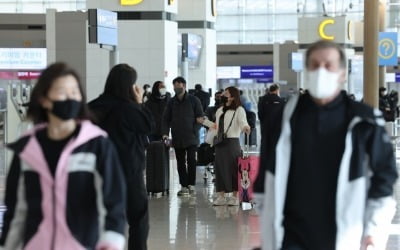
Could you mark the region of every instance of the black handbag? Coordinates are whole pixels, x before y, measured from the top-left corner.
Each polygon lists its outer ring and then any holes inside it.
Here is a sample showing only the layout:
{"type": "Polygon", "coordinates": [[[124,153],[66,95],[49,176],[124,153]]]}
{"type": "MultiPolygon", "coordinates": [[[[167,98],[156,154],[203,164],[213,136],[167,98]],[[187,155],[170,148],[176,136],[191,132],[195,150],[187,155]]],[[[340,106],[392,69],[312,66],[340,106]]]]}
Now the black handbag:
{"type": "Polygon", "coordinates": [[[218,129],[218,132],[216,136],[214,138],[213,144],[214,146],[219,144],[223,142],[227,137],[227,133],[229,130],[232,124],[236,111],[237,110],[235,110],[229,125],[227,129],[224,133],[221,133],[218,129]]]}

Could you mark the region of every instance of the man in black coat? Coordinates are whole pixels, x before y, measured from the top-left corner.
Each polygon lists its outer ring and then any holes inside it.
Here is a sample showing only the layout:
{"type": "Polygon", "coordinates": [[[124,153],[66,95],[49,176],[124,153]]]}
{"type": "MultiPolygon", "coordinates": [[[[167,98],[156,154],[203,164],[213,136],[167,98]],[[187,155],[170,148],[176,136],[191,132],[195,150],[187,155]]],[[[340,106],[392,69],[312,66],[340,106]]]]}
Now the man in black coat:
{"type": "Polygon", "coordinates": [[[197,84],[195,85],[195,89],[194,96],[196,96],[200,101],[204,112],[206,110],[210,103],[210,95],[209,93],[202,90],[202,86],[201,84],[197,84]]]}
{"type": "Polygon", "coordinates": [[[186,90],[186,80],[181,77],[177,77],[173,81],[175,95],[169,102],[163,116],[162,131],[163,129],[164,138],[168,137],[169,131],[171,129],[173,148],[174,146],[177,161],[179,178],[182,187],[177,196],[185,196],[191,194],[195,194],[196,166],[196,157],[197,147],[199,143],[199,130],[204,119],[202,106],[198,98],[189,94],[186,90]]]}
{"type": "Polygon", "coordinates": [[[221,107],[222,103],[221,102],[221,96],[223,92],[224,91],[217,91],[214,96],[215,101],[215,105],[213,106],[208,107],[205,111],[207,117],[209,121],[215,122],[216,120],[216,112],[219,107],[221,107]]]}
{"type": "Polygon", "coordinates": [[[273,124],[275,119],[277,118],[279,114],[282,110],[284,105],[284,101],[279,95],[279,86],[276,84],[274,84],[270,86],[269,91],[266,95],[262,96],[259,100],[258,107],[258,115],[261,125],[261,133],[262,133],[270,129],[268,126],[273,124]]]}
{"type": "MultiPolygon", "coordinates": [[[[261,137],[261,148],[260,152],[264,152],[269,149],[273,148],[273,146],[279,137],[281,124],[281,118],[283,110],[285,103],[283,99],[279,96],[279,85],[273,84],[269,88],[267,93],[259,99],[258,106],[258,116],[260,121],[261,137]]],[[[265,173],[264,164],[261,164],[262,171],[259,171],[259,176],[256,180],[255,185],[255,190],[263,190],[264,180],[265,173]]],[[[267,160],[266,157],[270,156],[273,153],[271,152],[259,154],[263,163],[267,160]]]]}

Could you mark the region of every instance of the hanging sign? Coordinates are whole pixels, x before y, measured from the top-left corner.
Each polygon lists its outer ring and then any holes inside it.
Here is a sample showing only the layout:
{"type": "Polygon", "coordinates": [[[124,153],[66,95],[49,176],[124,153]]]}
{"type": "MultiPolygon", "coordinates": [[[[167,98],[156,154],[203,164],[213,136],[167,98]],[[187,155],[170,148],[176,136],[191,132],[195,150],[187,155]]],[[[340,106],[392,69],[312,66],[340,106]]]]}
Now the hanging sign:
{"type": "Polygon", "coordinates": [[[121,0],[120,4],[124,6],[136,5],[141,3],[143,0],[121,0]]]}

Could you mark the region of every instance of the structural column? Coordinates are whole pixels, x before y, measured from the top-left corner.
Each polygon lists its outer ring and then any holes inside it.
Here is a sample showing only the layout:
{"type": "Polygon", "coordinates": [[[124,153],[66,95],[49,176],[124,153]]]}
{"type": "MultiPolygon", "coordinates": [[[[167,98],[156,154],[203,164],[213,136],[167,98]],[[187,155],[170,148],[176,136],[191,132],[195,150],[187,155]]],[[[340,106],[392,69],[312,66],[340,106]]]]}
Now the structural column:
{"type": "Polygon", "coordinates": [[[374,107],[378,107],[379,100],[378,99],[379,73],[378,75],[378,41],[379,19],[379,0],[365,0],[364,3],[364,70],[364,102],[374,107]]]}
{"type": "Polygon", "coordinates": [[[128,1],[113,0],[87,0],[87,8],[99,8],[118,12],[118,43],[119,63],[126,63],[134,67],[138,73],[138,78],[137,82],[139,85],[148,84],[152,85],[155,81],[159,80],[165,82],[169,91],[172,91],[172,79],[178,75],[177,48],[177,40],[178,26],[176,20],[176,15],[178,7],[178,1],[156,0],[128,1]]]}
{"type": "Polygon", "coordinates": [[[204,90],[211,88],[214,92],[216,85],[216,32],[215,28],[216,12],[216,0],[179,0],[178,19],[178,25],[179,33],[190,33],[200,35],[203,41],[200,57],[200,61],[198,67],[193,68],[189,68],[188,75],[188,87],[193,88],[196,83],[202,84],[204,90]]]}

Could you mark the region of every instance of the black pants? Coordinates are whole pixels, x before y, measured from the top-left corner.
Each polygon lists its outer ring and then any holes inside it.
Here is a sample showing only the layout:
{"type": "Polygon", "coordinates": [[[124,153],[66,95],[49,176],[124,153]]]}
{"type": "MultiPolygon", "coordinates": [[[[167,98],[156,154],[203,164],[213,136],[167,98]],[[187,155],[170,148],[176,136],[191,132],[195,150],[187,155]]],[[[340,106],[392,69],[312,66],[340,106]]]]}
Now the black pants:
{"type": "Polygon", "coordinates": [[[299,243],[301,242],[298,237],[291,233],[286,230],[285,229],[285,233],[283,241],[283,245],[281,250],[305,250],[308,249],[304,247],[299,243]]]}
{"type": "Polygon", "coordinates": [[[131,174],[127,179],[127,218],[129,226],[128,250],[147,250],[147,240],[149,232],[148,200],[147,193],[144,181],[143,173],[141,171],[136,174],[131,174]]]}
{"type": "Polygon", "coordinates": [[[161,141],[162,140],[162,136],[160,135],[150,135],[148,136],[149,142],[157,141],[161,141]]]}
{"type": "Polygon", "coordinates": [[[177,161],[177,165],[179,177],[180,184],[184,187],[188,187],[188,185],[195,185],[196,175],[196,156],[197,146],[190,146],[186,148],[174,148],[175,150],[176,157],[177,161]]]}

